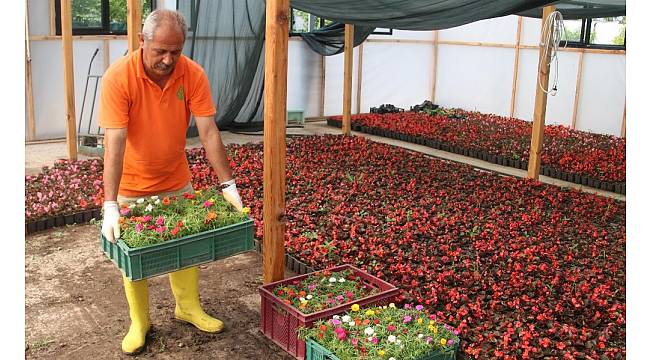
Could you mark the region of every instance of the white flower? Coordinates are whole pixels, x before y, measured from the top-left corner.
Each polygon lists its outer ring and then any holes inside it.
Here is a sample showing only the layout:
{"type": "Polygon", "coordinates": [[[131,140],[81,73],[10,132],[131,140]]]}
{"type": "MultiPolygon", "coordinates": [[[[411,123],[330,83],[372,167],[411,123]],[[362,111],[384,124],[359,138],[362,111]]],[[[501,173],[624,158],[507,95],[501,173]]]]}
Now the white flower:
{"type": "Polygon", "coordinates": [[[132,204],[128,206],[129,209],[133,209],[136,205],[134,204],[132,204]]]}
{"type": "Polygon", "coordinates": [[[306,301],[304,297],[300,297],[299,300],[301,302],[305,302],[306,301]]]}
{"type": "Polygon", "coordinates": [[[338,315],[333,315],[332,318],[335,319],[340,319],[340,316],[338,315]]]}
{"type": "MultiPolygon", "coordinates": [[[[402,341],[400,339],[396,339],[396,344],[399,345],[400,345],[402,341]]],[[[402,347],[403,349],[403,346],[402,347]]]]}
{"type": "Polygon", "coordinates": [[[154,204],[158,205],[161,201],[158,199],[156,199],[154,203],[154,204]]]}
{"type": "Polygon", "coordinates": [[[398,360],[394,357],[391,357],[387,360],[398,360]]]}
{"type": "Polygon", "coordinates": [[[339,280],[337,280],[341,283],[345,282],[346,280],[343,278],[339,278],[339,280]]]}
{"type": "Polygon", "coordinates": [[[418,339],[421,339],[425,336],[423,334],[418,334],[418,339]]]}
{"type": "Polygon", "coordinates": [[[337,282],[337,279],[335,277],[331,277],[329,280],[330,284],[331,283],[337,282]]]}
{"type": "Polygon", "coordinates": [[[153,209],[153,205],[149,204],[148,204],[145,209],[145,211],[149,212],[153,209]]]}
{"type": "Polygon", "coordinates": [[[144,198],[140,198],[136,200],[136,203],[140,204],[144,203],[145,199],[144,201],[144,198]]]}
{"type": "Polygon", "coordinates": [[[310,300],[314,297],[310,294],[308,294],[306,297],[307,300],[310,300]]]}
{"type": "Polygon", "coordinates": [[[156,195],[150,197],[152,198],[150,199],[154,200],[158,200],[158,196],[154,196],[156,195]]]}
{"type": "Polygon", "coordinates": [[[348,324],[351,328],[352,327],[356,325],[357,324],[353,321],[349,321],[348,324]]]}
{"type": "Polygon", "coordinates": [[[367,339],[370,343],[371,342],[373,338],[372,337],[368,337],[367,339]]]}
{"type": "Polygon", "coordinates": [[[351,318],[350,316],[346,315],[345,314],[342,318],[342,321],[345,322],[350,322],[351,318]]]}
{"type": "Polygon", "coordinates": [[[370,328],[372,327],[368,327],[364,330],[364,334],[370,336],[374,334],[374,329],[370,328]]]}
{"type": "Polygon", "coordinates": [[[387,339],[388,342],[394,343],[396,341],[396,337],[393,335],[389,335],[387,339]]]}

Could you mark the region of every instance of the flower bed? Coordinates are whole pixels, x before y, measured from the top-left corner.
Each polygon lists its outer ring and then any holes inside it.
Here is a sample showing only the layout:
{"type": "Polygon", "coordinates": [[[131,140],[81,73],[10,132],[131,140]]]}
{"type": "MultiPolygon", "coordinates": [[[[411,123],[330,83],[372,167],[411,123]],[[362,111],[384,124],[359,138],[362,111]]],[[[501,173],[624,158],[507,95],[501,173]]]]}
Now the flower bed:
{"type": "Polygon", "coordinates": [[[31,233],[53,227],[76,223],[86,222],[93,218],[100,218],[99,213],[103,199],[103,184],[102,180],[103,162],[98,159],[77,161],[58,160],[52,167],[44,167],[39,175],[25,175],[25,219],[27,231],[31,233]]]}
{"type": "Polygon", "coordinates": [[[446,325],[438,323],[435,315],[426,313],[424,306],[405,304],[403,308],[398,308],[392,302],[390,305],[362,308],[355,304],[344,316],[335,315],[329,319],[324,319],[317,322],[310,328],[301,328],[299,332],[302,339],[309,339],[307,350],[308,354],[328,355],[333,360],[354,360],[358,359],[377,360],[395,359],[412,360],[432,360],[455,359],[459,344],[458,331],[446,325]],[[315,341],[320,346],[314,345],[315,341]]]}
{"type": "MultiPolygon", "coordinates": [[[[517,119],[454,109],[438,112],[436,116],[411,112],[392,114],[361,114],[352,116],[352,125],[355,130],[417,143],[512,167],[527,169],[532,128],[532,123],[517,119]]],[[[546,125],[545,130],[542,157],[542,175],[625,194],[625,138],[596,134],[573,130],[561,125],[546,125]]],[[[341,116],[330,117],[328,123],[333,126],[340,126],[341,116]]]]}
{"type": "MultiPolygon", "coordinates": [[[[403,289],[398,301],[421,303],[441,320],[459,329],[463,340],[459,352],[470,358],[599,358],[604,355],[611,359],[625,358],[625,202],[523,179],[502,176],[358,137],[322,136],[287,138],[286,251],[307,267],[322,269],[342,263],[350,263],[403,289]]],[[[228,151],[243,202],[250,207],[258,241],[262,239],[263,144],[229,145],[228,151]]],[[[188,153],[195,188],[215,186],[216,179],[201,149],[192,149],[188,153]]],[[[92,181],[81,185],[92,188],[92,181]]]]}

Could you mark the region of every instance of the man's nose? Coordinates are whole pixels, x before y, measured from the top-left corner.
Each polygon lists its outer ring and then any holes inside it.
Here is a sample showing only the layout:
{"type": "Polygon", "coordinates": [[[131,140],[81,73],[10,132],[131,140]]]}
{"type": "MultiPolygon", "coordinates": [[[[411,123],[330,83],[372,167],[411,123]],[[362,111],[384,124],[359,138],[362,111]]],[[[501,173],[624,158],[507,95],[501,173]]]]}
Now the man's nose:
{"type": "Polygon", "coordinates": [[[173,59],[171,55],[169,54],[168,54],[164,56],[162,60],[163,63],[168,66],[172,64],[173,64],[173,59]]]}

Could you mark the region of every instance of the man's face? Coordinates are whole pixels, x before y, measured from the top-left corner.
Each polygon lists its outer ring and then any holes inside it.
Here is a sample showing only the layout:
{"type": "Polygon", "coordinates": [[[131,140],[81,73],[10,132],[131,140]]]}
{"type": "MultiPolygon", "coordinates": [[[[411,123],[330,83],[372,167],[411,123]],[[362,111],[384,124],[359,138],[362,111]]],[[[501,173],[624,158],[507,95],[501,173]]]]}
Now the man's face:
{"type": "Polygon", "coordinates": [[[148,75],[157,78],[163,78],[171,74],[182,52],[184,41],[184,37],[181,29],[173,24],[164,22],[158,26],[153,35],[153,40],[146,39],[140,33],[140,45],[143,49],[143,65],[148,75]]]}

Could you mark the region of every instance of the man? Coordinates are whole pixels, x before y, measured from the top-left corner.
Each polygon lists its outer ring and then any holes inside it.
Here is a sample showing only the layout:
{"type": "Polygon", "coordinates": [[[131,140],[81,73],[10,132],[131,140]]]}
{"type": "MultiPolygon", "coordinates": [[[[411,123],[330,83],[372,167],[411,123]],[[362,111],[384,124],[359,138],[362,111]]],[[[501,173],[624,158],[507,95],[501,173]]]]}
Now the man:
{"type": "MultiPolygon", "coordinates": [[[[168,10],[155,10],[148,16],[139,35],[140,48],[112,65],[103,76],[99,115],[100,126],[105,129],[104,181],[105,195],[102,233],[110,242],[119,237],[119,205],[128,204],[144,196],[171,196],[193,191],[190,171],[184,150],[186,129],[189,123],[190,112],[194,115],[202,144],[206,151],[206,156],[218,176],[225,198],[238,209],[243,208],[221,138],[213,117],[216,112],[212,99],[207,77],[200,66],[182,54],[187,28],[184,18],[179,12],[168,10]]],[[[223,331],[224,323],[206,314],[199,305],[198,266],[169,273],[170,284],[176,301],[175,317],[194,325],[202,331],[217,333],[223,331]]],[[[132,282],[123,276],[124,285],[131,321],[130,329],[122,342],[123,353],[136,354],[144,349],[146,334],[150,328],[147,280],[132,282]]]]}

